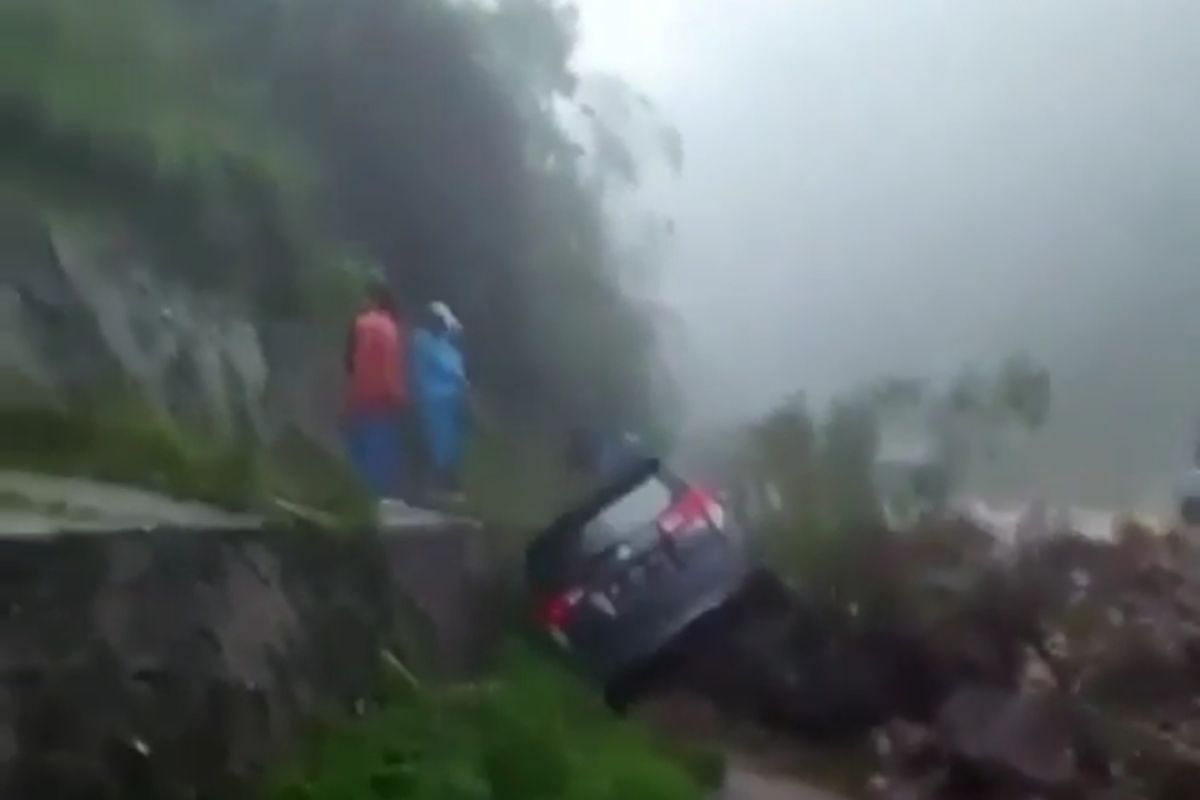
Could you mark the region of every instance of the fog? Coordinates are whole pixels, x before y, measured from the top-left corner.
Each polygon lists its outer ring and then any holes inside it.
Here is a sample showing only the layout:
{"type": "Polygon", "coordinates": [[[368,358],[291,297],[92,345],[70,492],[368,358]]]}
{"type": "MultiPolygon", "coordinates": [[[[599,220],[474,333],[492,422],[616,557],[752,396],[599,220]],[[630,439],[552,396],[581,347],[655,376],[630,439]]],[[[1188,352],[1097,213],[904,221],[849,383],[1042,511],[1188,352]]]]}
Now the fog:
{"type": "Polygon", "coordinates": [[[1044,437],[1057,455],[1053,472],[1066,491],[1121,487],[1126,496],[1184,462],[1200,404],[1200,328],[1193,313],[1200,291],[1198,218],[1200,203],[1200,4],[1183,0],[1041,2],[916,0],[901,3],[801,0],[582,0],[582,67],[614,71],[646,91],[681,129],[687,153],[684,175],[644,190],[677,219],[677,239],[659,286],[664,299],[686,322],[689,346],[680,366],[694,419],[712,422],[755,413],[797,388],[822,396],[877,373],[941,374],[959,365],[1023,348],[1050,364],[1059,390],[1054,423],[1044,437]]]}

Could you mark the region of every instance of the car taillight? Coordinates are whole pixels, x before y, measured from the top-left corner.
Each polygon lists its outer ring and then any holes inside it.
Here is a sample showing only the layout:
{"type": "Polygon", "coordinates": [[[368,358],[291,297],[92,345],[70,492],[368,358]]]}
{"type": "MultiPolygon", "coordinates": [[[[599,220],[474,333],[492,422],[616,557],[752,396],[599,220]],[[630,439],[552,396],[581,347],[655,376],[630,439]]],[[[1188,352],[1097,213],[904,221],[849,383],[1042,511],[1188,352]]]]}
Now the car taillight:
{"type": "Polygon", "coordinates": [[[658,527],[665,534],[671,536],[685,535],[701,531],[710,526],[719,530],[724,529],[724,510],[708,491],[696,488],[691,488],[658,517],[658,527]]]}
{"type": "Polygon", "coordinates": [[[539,606],[537,612],[538,620],[547,627],[554,630],[560,630],[564,628],[573,614],[575,609],[584,598],[584,591],[575,587],[555,594],[545,599],[539,606]]]}

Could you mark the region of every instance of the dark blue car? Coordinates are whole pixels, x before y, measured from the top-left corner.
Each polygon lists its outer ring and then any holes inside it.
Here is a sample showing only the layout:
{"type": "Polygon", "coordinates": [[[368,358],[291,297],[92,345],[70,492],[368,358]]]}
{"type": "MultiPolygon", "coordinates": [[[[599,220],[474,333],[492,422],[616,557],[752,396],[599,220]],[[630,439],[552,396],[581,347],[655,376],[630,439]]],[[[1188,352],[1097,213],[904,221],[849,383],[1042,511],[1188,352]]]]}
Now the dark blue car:
{"type": "Polygon", "coordinates": [[[673,474],[655,458],[640,458],[607,477],[603,488],[563,515],[537,537],[526,552],[526,577],[537,603],[539,621],[549,635],[611,692],[634,675],[647,669],[689,626],[736,595],[746,577],[747,563],[740,535],[712,493],[673,474]]]}

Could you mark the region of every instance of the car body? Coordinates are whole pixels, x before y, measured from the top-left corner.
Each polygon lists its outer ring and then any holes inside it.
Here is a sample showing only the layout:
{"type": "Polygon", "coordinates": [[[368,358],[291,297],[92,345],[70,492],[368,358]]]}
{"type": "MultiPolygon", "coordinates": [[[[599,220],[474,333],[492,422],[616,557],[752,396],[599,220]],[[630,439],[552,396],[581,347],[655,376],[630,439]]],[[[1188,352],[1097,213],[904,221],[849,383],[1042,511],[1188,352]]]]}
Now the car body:
{"type": "Polygon", "coordinates": [[[648,665],[694,622],[719,607],[739,591],[748,570],[742,539],[713,493],[679,477],[654,458],[642,458],[609,477],[598,491],[563,515],[538,536],[526,551],[526,578],[535,599],[539,624],[586,670],[608,688],[648,665]]]}

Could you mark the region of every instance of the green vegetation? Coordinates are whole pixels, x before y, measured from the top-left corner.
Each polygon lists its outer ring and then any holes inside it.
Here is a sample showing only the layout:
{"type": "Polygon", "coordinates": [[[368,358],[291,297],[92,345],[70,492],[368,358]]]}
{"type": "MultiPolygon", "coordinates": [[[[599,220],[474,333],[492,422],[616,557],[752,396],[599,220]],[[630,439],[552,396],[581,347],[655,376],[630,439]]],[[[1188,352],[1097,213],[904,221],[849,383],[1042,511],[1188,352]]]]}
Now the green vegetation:
{"type": "MultiPolygon", "coordinates": [[[[306,169],[302,158],[284,146],[262,114],[256,113],[246,88],[221,78],[200,31],[190,28],[171,3],[152,0],[115,0],[99,6],[76,0],[13,0],[0,13],[0,189],[5,197],[36,208],[84,211],[122,232],[133,230],[171,270],[207,286],[237,286],[253,275],[251,261],[271,247],[294,241],[300,226],[288,221],[301,197],[306,169]]],[[[298,259],[304,251],[294,246],[279,255],[298,259]]]]}
{"type": "MultiPolygon", "coordinates": [[[[625,143],[620,127],[653,111],[632,89],[572,71],[576,17],[560,0],[510,0],[495,7],[430,0],[297,0],[216,0],[204,4],[168,0],[13,0],[0,7],[0,204],[18,220],[71,220],[103,241],[105,262],[134,256],[178,283],[203,288],[252,317],[303,322],[339,342],[369,273],[383,270],[409,311],[434,298],[449,301],[465,324],[473,383],[496,411],[496,423],[474,448],[468,481],[479,513],[503,526],[525,527],[545,519],[561,492],[548,441],[582,420],[668,434],[673,402],[658,359],[656,313],[623,287],[630,268],[648,275],[654,250],[648,243],[611,241],[604,203],[636,180],[640,154],[625,143]],[[586,107],[590,138],[604,143],[595,159],[562,128],[555,107],[586,107]],[[584,91],[605,86],[605,104],[584,91]]],[[[359,516],[364,506],[334,459],[289,434],[284,442],[214,441],[156,413],[138,398],[110,397],[103,387],[87,387],[87,397],[64,406],[53,397],[20,398],[20,411],[3,411],[4,465],[130,482],[236,508],[261,507],[276,495],[346,517],[359,516]]],[[[677,135],[664,154],[677,167],[682,155],[677,135]]],[[[23,383],[3,377],[7,401],[23,383]]]]}
{"type": "MultiPolygon", "coordinates": [[[[497,412],[472,449],[468,480],[476,512],[499,525],[523,529],[542,521],[565,491],[553,456],[556,437],[580,420],[660,433],[672,411],[658,355],[656,313],[625,288],[627,273],[648,274],[653,252],[642,244],[612,242],[604,203],[636,180],[638,159],[611,119],[636,119],[649,105],[629,90],[609,85],[610,115],[599,104],[583,113],[604,157],[594,158],[560,126],[558,112],[565,104],[583,112],[585,79],[570,67],[578,21],[560,0],[511,0],[494,5],[427,0],[104,0],[13,0],[0,6],[0,203],[31,219],[75,219],[114,243],[111,267],[119,270],[134,253],[176,283],[205,289],[251,316],[320,325],[339,344],[368,270],[383,269],[408,312],[435,298],[448,302],[465,324],[472,383],[497,412]]],[[[321,797],[686,798],[703,795],[689,771],[637,727],[615,721],[563,672],[526,654],[511,657],[494,681],[474,689],[424,689],[395,693],[387,707],[326,737],[303,770],[276,783],[274,797],[321,797]]],[[[350,520],[366,506],[339,462],[294,430],[269,442],[213,437],[169,416],[118,375],[110,385],[58,391],[0,409],[0,465],[133,483],[234,508],[269,509],[276,495],[350,520]]],[[[668,157],[677,165],[682,155],[675,136],[668,157]]]]}
{"type": "Polygon", "coordinates": [[[176,498],[200,500],[231,509],[269,511],[273,497],[288,499],[335,516],[351,528],[367,519],[368,503],[343,465],[321,448],[294,431],[285,432],[265,451],[253,442],[225,442],[183,430],[128,385],[121,384],[74,398],[69,405],[21,405],[0,409],[0,436],[6,445],[0,451],[0,468],[31,470],[133,484],[154,489],[176,498]]]}
{"type": "Polygon", "coordinates": [[[558,665],[523,648],[512,648],[498,672],[486,683],[464,687],[426,688],[398,679],[385,706],[361,719],[335,726],[323,735],[302,763],[271,779],[266,796],[272,800],[366,800],[377,798],[512,800],[622,800],[635,797],[644,800],[687,800],[703,798],[720,772],[715,758],[690,753],[686,760],[662,747],[650,733],[633,723],[618,721],[582,686],[558,665]]]}
{"type": "MultiPolygon", "coordinates": [[[[611,115],[592,110],[590,124],[609,157],[591,160],[560,126],[555,104],[583,105],[587,78],[571,71],[576,18],[559,0],[513,0],[490,7],[431,0],[297,0],[221,0],[200,4],[175,0],[11,0],[0,9],[0,199],[40,214],[67,209],[154,251],[153,265],[182,280],[236,296],[262,313],[336,324],[329,334],[339,338],[365,269],[385,269],[406,306],[446,299],[467,325],[476,384],[507,417],[552,428],[586,414],[654,430],[664,415],[654,313],[621,287],[625,261],[649,259],[645,246],[614,247],[604,218],[603,199],[634,181],[639,154],[631,151],[610,119],[638,119],[649,107],[631,91],[609,88],[611,115]]],[[[673,137],[667,156],[678,164],[680,143],[673,137]]]]}
{"type": "Polygon", "coordinates": [[[812,578],[811,571],[823,569],[829,553],[841,547],[848,531],[864,529],[879,521],[879,511],[871,486],[871,463],[877,448],[878,433],[874,418],[861,404],[844,400],[836,403],[824,419],[813,419],[803,397],[797,397],[751,428],[743,437],[740,468],[755,481],[775,488],[778,505],[761,523],[769,532],[765,539],[770,561],[803,578],[812,578]]]}
{"type": "Polygon", "coordinates": [[[36,470],[134,483],[175,495],[244,508],[252,501],[258,488],[249,456],[230,448],[209,449],[188,442],[172,424],[132,391],[123,388],[94,394],[67,407],[19,407],[5,410],[0,416],[5,444],[0,459],[4,467],[36,470]]]}
{"type": "Polygon", "coordinates": [[[464,482],[472,513],[501,529],[531,532],[546,523],[561,510],[571,496],[571,487],[566,479],[556,443],[542,438],[534,431],[519,434],[492,427],[482,427],[473,434],[465,466],[464,482]]]}
{"type": "Polygon", "coordinates": [[[287,428],[276,436],[260,459],[260,483],[262,499],[269,502],[276,498],[315,510],[320,514],[332,516],[342,530],[363,530],[373,523],[374,506],[347,464],[295,428],[287,428]]]}
{"type": "Polygon", "coordinates": [[[771,485],[778,491],[778,507],[761,522],[770,532],[766,539],[770,561],[808,582],[828,582],[849,553],[884,523],[883,498],[878,495],[876,466],[883,445],[892,437],[927,445],[930,464],[912,464],[912,488],[929,510],[940,510],[966,482],[971,465],[990,457],[1013,431],[1036,431],[1047,421],[1051,402],[1051,379],[1045,369],[1025,356],[1013,356],[989,373],[968,367],[942,387],[915,378],[891,378],[874,382],[835,399],[823,417],[814,416],[802,395],[793,399],[744,432],[730,448],[737,452],[734,467],[760,485],[771,485]]]}

